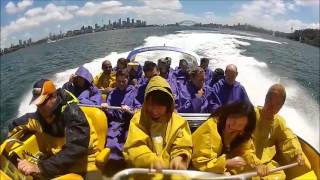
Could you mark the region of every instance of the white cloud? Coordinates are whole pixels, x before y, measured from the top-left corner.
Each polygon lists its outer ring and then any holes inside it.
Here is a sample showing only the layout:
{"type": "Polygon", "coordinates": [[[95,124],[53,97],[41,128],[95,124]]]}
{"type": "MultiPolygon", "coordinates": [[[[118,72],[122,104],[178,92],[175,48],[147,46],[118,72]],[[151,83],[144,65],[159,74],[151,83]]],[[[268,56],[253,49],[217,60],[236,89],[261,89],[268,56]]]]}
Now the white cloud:
{"type": "Polygon", "coordinates": [[[74,11],[79,8],[75,6],[69,7],[71,6],[57,6],[53,4],[49,3],[45,8],[41,8],[39,7],[28,10],[23,17],[20,18],[15,21],[13,21],[8,25],[2,28],[1,29],[1,37],[5,39],[12,34],[19,32],[26,31],[32,28],[38,27],[43,24],[45,23],[52,22],[64,21],[72,19],[74,16],[74,11]]]}
{"type": "Polygon", "coordinates": [[[286,12],[286,8],[284,3],[282,2],[284,1],[276,0],[272,0],[268,1],[254,1],[248,4],[243,4],[240,10],[240,14],[244,14],[249,13],[253,15],[264,14],[274,15],[283,14],[286,12]]]}
{"type": "Polygon", "coordinates": [[[292,11],[296,11],[296,5],[293,3],[288,3],[287,6],[288,9],[292,11]]]}
{"type": "Polygon", "coordinates": [[[155,9],[162,9],[173,10],[177,10],[182,9],[182,6],[179,0],[138,0],[144,3],[146,7],[152,8],[155,9]]]}
{"type": "Polygon", "coordinates": [[[122,4],[121,2],[117,1],[107,1],[96,4],[92,2],[88,2],[76,12],[76,15],[83,16],[91,16],[99,14],[115,14],[124,13],[121,8],[122,4]]]}
{"type": "Polygon", "coordinates": [[[264,28],[274,30],[286,32],[291,32],[291,27],[294,29],[312,28],[316,28],[318,23],[303,23],[302,21],[293,19],[289,19],[284,16],[289,10],[295,10],[295,5],[288,3],[287,4],[280,0],[274,0],[270,1],[254,1],[243,5],[238,12],[234,13],[231,18],[233,23],[245,23],[264,28]]]}
{"type": "Polygon", "coordinates": [[[315,6],[319,8],[320,1],[318,0],[295,0],[295,4],[303,6],[315,6]]]}
{"type": "Polygon", "coordinates": [[[10,14],[12,14],[25,10],[27,7],[32,6],[33,2],[33,0],[22,0],[22,1],[17,3],[17,5],[16,5],[11,1],[7,3],[6,8],[6,12],[10,14]]]}

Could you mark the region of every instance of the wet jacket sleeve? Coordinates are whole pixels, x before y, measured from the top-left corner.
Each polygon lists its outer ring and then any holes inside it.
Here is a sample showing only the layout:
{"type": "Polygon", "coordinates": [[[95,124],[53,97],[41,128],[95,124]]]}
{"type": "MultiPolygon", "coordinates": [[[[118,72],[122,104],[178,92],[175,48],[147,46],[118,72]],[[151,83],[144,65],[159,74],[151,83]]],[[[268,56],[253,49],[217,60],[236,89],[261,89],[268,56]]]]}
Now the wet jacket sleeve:
{"type": "Polygon", "coordinates": [[[208,97],[208,108],[207,112],[210,113],[214,113],[222,104],[217,94],[213,91],[211,91],[209,96],[208,97]]]}
{"type": "Polygon", "coordinates": [[[88,123],[83,112],[82,112],[78,106],[74,105],[68,105],[63,114],[63,119],[66,123],[66,142],[61,151],[55,155],[47,159],[39,161],[38,165],[40,169],[42,175],[49,178],[65,173],[66,168],[73,164],[82,157],[87,155],[88,151],[88,147],[90,139],[90,128],[88,123]]]}
{"type": "Polygon", "coordinates": [[[21,130],[31,132],[41,132],[42,130],[40,122],[39,123],[38,118],[36,114],[37,113],[28,113],[18,118],[13,120],[9,125],[9,131],[8,135],[10,136],[21,130]]]}
{"type": "Polygon", "coordinates": [[[262,164],[259,158],[258,159],[255,153],[255,149],[254,144],[252,140],[253,139],[249,139],[249,140],[241,144],[237,149],[239,149],[239,155],[243,157],[243,158],[247,163],[251,167],[256,167],[258,165],[262,164]]]}
{"type": "Polygon", "coordinates": [[[242,86],[241,85],[242,99],[242,100],[246,102],[251,103],[251,102],[244,87],[242,86]]]}
{"type": "Polygon", "coordinates": [[[195,168],[201,171],[208,171],[216,173],[224,173],[226,170],[226,155],[224,154],[219,154],[218,150],[220,145],[221,145],[221,139],[215,138],[214,138],[217,134],[216,135],[213,131],[214,127],[212,127],[209,123],[210,120],[208,120],[203,124],[193,133],[192,138],[193,145],[192,163],[195,168]]]}
{"type": "Polygon", "coordinates": [[[187,159],[186,159],[188,163],[190,162],[192,153],[192,139],[191,132],[189,128],[189,126],[186,122],[177,132],[175,141],[173,142],[170,154],[171,159],[175,158],[175,157],[184,155],[187,159]]]}
{"type": "Polygon", "coordinates": [[[158,159],[157,155],[153,152],[152,151],[148,145],[148,139],[150,138],[143,130],[138,127],[136,123],[132,122],[133,121],[135,121],[135,118],[140,118],[140,113],[136,113],[132,119],[129,127],[128,136],[124,146],[124,151],[123,153],[124,157],[128,164],[134,167],[147,168],[156,160],[158,159]]]}
{"type": "Polygon", "coordinates": [[[274,136],[278,137],[277,142],[277,148],[278,146],[281,153],[282,153],[287,162],[291,162],[298,154],[302,153],[302,149],[298,139],[296,135],[294,134],[290,128],[286,127],[286,125],[284,120],[282,117],[278,116],[279,120],[279,124],[276,128],[275,133],[278,133],[274,136]]]}
{"type": "Polygon", "coordinates": [[[101,92],[95,87],[91,87],[90,90],[85,90],[78,96],[79,102],[83,104],[94,105],[101,105],[102,101],[102,99],[101,92]]]}
{"type": "Polygon", "coordinates": [[[204,113],[206,111],[208,103],[207,104],[206,97],[203,95],[204,96],[200,97],[195,96],[194,98],[185,100],[184,102],[180,103],[179,107],[177,108],[178,110],[178,112],[185,113],[204,113]]]}
{"type": "Polygon", "coordinates": [[[100,74],[96,75],[93,80],[93,84],[98,87],[99,85],[99,80],[102,74],[101,72],[100,74]]]}

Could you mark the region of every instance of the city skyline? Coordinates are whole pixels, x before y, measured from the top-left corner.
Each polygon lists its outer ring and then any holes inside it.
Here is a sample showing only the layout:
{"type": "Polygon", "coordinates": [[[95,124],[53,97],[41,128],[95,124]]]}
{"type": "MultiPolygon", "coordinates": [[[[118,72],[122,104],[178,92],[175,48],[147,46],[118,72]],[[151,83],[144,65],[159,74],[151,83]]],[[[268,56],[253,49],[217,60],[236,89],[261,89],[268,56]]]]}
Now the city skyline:
{"type": "Polygon", "coordinates": [[[57,34],[50,32],[49,35],[44,37],[40,39],[35,42],[33,42],[31,37],[27,38],[27,40],[19,39],[17,44],[11,43],[9,47],[0,48],[1,54],[1,55],[16,51],[17,50],[31,46],[34,44],[43,43],[45,42],[50,43],[69,37],[85,34],[103,31],[104,31],[127,28],[133,28],[146,27],[146,23],[148,22],[138,19],[136,19],[128,17],[126,18],[119,18],[119,19],[112,22],[109,18],[108,23],[109,24],[100,24],[96,23],[94,26],[88,25],[82,25],[80,29],[67,30],[66,32],[62,32],[61,29],[58,34],[57,34]]]}
{"type": "Polygon", "coordinates": [[[319,28],[319,0],[299,0],[285,1],[281,0],[259,1],[203,1],[155,0],[151,1],[147,0],[123,1],[61,1],[5,0],[1,2],[1,48],[8,47],[12,44],[16,44],[22,39],[26,39],[31,38],[36,41],[46,36],[51,32],[57,34],[61,31],[65,32],[71,29],[79,29],[83,25],[108,24],[108,20],[117,21],[120,16],[124,18],[129,17],[136,19],[143,19],[150,24],[171,24],[185,20],[190,20],[202,23],[235,24],[239,23],[244,24],[250,24],[255,26],[277,31],[288,32],[292,29],[319,28]]]}

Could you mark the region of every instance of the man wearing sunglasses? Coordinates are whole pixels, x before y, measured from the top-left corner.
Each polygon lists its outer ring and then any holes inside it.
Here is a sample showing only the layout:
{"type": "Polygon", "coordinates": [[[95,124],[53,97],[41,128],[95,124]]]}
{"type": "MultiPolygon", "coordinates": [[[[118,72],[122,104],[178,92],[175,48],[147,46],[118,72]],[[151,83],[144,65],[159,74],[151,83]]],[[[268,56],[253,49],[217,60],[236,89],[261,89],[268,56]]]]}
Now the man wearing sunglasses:
{"type": "Polygon", "coordinates": [[[100,74],[96,75],[93,81],[93,84],[101,91],[103,99],[106,100],[106,96],[114,89],[115,85],[115,71],[113,71],[111,62],[109,60],[105,60],[102,64],[102,71],[100,74]]]}
{"type": "Polygon", "coordinates": [[[48,146],[55,143],[49,141],[52,139],[64,139],[64,143],[62,147],[56,147],[55,151],[49,150],[50,157],[41,158],[36,165],[26,160],[22,160],[18,159],[18,169],[26,175],[39,176],[46,179],[69,173],[84,173],[83,168],[73,166],[79,164],[79,159],[83,159],[89,163],[88,159],[95,148],[94,140],[96,140],[96,136],[90,136],[90,127],[85,115],[77,104],[77,98],[69,92],[65,90],[55,88],[55,86],[51,80],[42,79],[33,84],[33,96],[30,104],[33,104],[37,106],[36,112],[32,113],[28,113],[19,118],[13,120],[9,127],[9,138],[17,132],[30,133],[30,132],[38,136],[47,137],[45,145],[48,146]]]}

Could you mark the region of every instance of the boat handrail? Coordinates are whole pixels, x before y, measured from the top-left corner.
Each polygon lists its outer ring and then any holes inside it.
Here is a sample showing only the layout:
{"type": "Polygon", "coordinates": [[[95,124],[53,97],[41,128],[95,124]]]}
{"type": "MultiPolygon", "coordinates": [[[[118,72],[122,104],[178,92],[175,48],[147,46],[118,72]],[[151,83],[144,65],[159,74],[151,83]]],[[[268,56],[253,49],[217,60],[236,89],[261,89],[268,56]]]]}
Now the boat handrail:
{"type": "MultiPolygon", "coordinates": [[[[210,114],[208,113],[179,113],[180,117],[181,116],[187,120],[188,122],[193,121],[206,121],[210,116],[210,114]]],[[[77,104],[80,106],[91,107],[100,108],[101,110],[102,106],[100,105],[94,105],[82,104],[77,104]]],[[[108,106],[107,109],[110,110],[121,110],[121,107],[117,106],[108,106]]]]}
{"type": "MultiPolygon", "coordinates": [[[[191,170],[175,170],[166,169],[164,170],[158,171],[163,174],[168,175],[176,174],[185,175],[192,179],[196,179],[217,180],[221,180],[230,179],[228,180],[237,179],[244,180],[251,177],[256,176],[257,176],[257,172],[251,172],[234,175],[229,176],[221,174],[191,170]]],[[[130,168],[118,172],[110,179],[113,180],[118,180],[124,177],[135,174],[142,174],[155,173],[157,172],[155,169],[137,168],[130,168]]],[[[272,173],[290,168],[297,166],[299,164],[296,162],[294,163],[275,168],[270,170],[269,172],[272,173]]]]}
{"type": "Polygon", "coordinates": [[[208,118],[210,115],[210,113],[180,113],[178,114],[184,117],[204,117],[208,118]]]}
{"type": "Polygon", "coordinates": [[[200,57],[195,53],[191,51],[185,50],[180,48],[169,46],[150,46],[148,47],[144,47],[136,49],[132,51],[128,54],[127,59],[131,61],[134,60],[135,56],[140,53],[150,51],[154,51],[158,50],[167,51],[179,52],[185,54],[186,54],[193,57],[197,62],[196,63],[200,64],[200,57]]]}
{"type": "MultiPolygon", "coordinates": [[[[193,170],[177,170],[165,169],[158,172],[166,175],[176,174],[185,175],[192,178],[203,177],[201,176],[208,177],[217,177],[217,176],[221,177],[224,175],[214,173],[197,171],[193,170]]],[[[111,179],[112,180],[118,180],[124,177],[135,174],[142,174],[157,173],[157,171],[154,169],[140,168],[131,168],[127,169],[120,171],[114,175],[111,179]]]]}
{"type": "MultiPolygon", "coordinates": [[[[100,105],[96,105],[82,104],[78,104],[78,106],[90,107],[101,108],[103,107],[100,105]]],[[[108,106],[107,109],[112,110],[119,110],[122,108],[118,106],[108,106]]]]}

